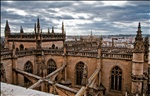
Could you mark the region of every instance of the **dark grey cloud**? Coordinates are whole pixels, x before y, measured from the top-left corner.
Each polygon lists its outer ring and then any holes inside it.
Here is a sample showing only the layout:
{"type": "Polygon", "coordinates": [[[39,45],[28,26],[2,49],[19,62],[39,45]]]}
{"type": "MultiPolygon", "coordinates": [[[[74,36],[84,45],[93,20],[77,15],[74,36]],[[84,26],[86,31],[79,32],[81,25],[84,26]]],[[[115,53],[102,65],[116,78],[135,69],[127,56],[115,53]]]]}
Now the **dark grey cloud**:
{"type": "Polygon", "coordinates": [[[76,35],[84,34],[88,35],[91,29],[92,29],[94,34],[117,34],[136,33],[138,22],[141,22],[142,28],[144,34],[149,33],[150,33],[150,27],[149,29],[150,24],[149,19],[150,21],[150,2],[148,1],[128,1],[123,5],[115,6],[110,4],[110,5],[105,6],[105,3],[104,3],[100,1],[51,1],[15,1],[9,2],[5,1],[1,1],[1,32],[5,31],[4,30],[4,26],[7,19],[9,21],[12,32],[19,32],[20,28],[20,26],[23,26],[24,30],[33,30],[34,24],[37,20],[37,17],[41,18],[40,19],[41,28],[47,30],[47,28],[52,28],[50,27],[54,26],[56,30],[61,30],[61,25],[62,21],[64,21],[66,29],[65,30],[67,31],[68,35],[74,35],[73,31],[78,31],[76,35]]]}

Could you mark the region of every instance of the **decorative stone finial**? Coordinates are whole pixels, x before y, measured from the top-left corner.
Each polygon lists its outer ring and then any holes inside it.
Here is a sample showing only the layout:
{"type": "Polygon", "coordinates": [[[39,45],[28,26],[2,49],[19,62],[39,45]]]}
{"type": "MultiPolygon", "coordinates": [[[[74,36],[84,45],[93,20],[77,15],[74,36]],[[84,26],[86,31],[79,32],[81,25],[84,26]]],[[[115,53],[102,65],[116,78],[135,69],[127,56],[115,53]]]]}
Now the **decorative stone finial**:
{"type": "Polygon", "coordinates": [[[135,39],[134,48],[134,52],[144,52],[144,44],[142,36],[141,32],[142,34],[141,27],[140,22],[139,22],[137,34],[135,39]]]}
{"type": "Polygon", "coordinates": [[[50,32],[49,27],[48,29],[48,35],[50,32]]]}
{"type": "Polygon", "coordinates": [[[5,32],[5,36],[7,36],[7,34],[10,34],[10,29],[9,24],[7,19],[6,21],[5,32]]]}
{"type": "Polygon", "coordinates": [[[37,24],[38,34],[40,31],[40,25],[39,16],[37,19],[37,24]]]}
{"type": "Polygon", "coordinates": [[[62,34],[64,34],[64,25],[62,21],[62,34]]]}
{"type": "Polygon", "coordinates": [[[54,33],[54,27],[52,25],[52,33],[54,33]]]}
{"type": "Polygon", "coordinates": [[[20,28],[20,33],[24,33],[22,26],[20,28]]]}
{"type": "Polygon", "coordinates": [[[34,29],[36,35],[36,24],[35,22],[34,29]]]}
{"type": "Polygon", "coordinates": [[[86,86],[87,82],[87,68],[85,64],[84,66],[83,75],[82,76],[82,80],[81,84],[84,86],[86,86]]]}

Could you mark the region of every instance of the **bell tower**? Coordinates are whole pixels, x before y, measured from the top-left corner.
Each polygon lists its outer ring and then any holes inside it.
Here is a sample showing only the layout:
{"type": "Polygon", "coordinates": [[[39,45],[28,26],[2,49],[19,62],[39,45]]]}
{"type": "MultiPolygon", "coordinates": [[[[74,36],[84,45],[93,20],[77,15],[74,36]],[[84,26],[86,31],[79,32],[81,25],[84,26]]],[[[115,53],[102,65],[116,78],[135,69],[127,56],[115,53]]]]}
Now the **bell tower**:
{"type": "Polygon", "coordinates": [[[144,44],[142,36],[141,32],[142,34],[140,22],[139,23],[137,33],[134,44],[133,56],[132,63],[132,74],[131,79],[132,77],[131,93],[134,94],[141,94],[143,85],[143,74],[144,58],[144,44]]]}

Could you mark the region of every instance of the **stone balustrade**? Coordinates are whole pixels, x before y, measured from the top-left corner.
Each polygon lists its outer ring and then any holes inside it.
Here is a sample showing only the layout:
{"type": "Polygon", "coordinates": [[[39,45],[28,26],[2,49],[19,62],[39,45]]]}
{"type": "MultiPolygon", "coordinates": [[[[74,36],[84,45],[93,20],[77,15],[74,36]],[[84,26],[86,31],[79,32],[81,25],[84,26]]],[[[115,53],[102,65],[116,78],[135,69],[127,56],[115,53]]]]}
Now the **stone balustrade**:
{"type": "Polygon", "coordinates": [[[62,55],[63,53],[63,49],[44,49],[44,54],[49,54],[62,55]]]}
{"type": "Polygon", "coordinates": [[[35,51],[33,50],[24,50],[22,51],[18,51],[16,52],[16,56],[21,57],[21,56],[25,56],[34,55],[35,53],[35,51]]]}
{"type": "MultiPolygon", "coordinates": [[[[39,54],[45,54],[49,55],[47,54],[54,55],[63,55],[64,51],[63,52],[63,48],[59,49],[52,49],[44,48],[41,50],[36,50],[34,49],[30,50],[32,49],[28,50],[16,51],[16,56],[19,57],[32,55],[39,54]]],[[[132,53],[115,53],[102,51],[101,56],[103,58],[115,59],[119,59],[132,60],[132,53]]],[[[95,57],[95,59],[98,55],[98,54],[97,50],[89,51],[82,50],[82,51],[71,50],[67,50],[66,53],[66,55],[72,56],[76,56],[91,57],[95,57]]],[[[1,58],[11,58],[12,56],[12,51],[1,51],[1,58]]]]}
{"type": "Polygon", "coordinates": [[[9,52],[5,52],[1,51],[1,59],[13,58],[12,57],[12,52],[8,51],[9,52]]]}
{"type": "Polygon", "coordinates": [[[97,57],[97,53],[98,54],[96,51],[91,52],[93,51],[67,51],[67,55],[78,56],[92,57],[97,57]]]}
{"type": "MultiPolygon", "coordinates": [[[[8,36],[8,40],[11,40],[20,38],[24,39],[23,38],[27,40],[27,38],[30,39],[36,39],[35,36],[36,38],[36,34],[28,34],[22,33],[24,34],[17,33],[15,34],[11,34],[8,36]]],[[[52,33],[48,34],[49,33],[45,34],[41,33],[43,34],[41,35],[43,39],[52,38],[63,38],[64,34],[60,33],[54,33],[54,35],[50,34],[52,33]]]]}
{"type": "Polygon", "coordinates": [[[132,60],[132,54],[128,54],[114,53],[102,53],[102,58],[112,58],[121,59],[132,60]]]}

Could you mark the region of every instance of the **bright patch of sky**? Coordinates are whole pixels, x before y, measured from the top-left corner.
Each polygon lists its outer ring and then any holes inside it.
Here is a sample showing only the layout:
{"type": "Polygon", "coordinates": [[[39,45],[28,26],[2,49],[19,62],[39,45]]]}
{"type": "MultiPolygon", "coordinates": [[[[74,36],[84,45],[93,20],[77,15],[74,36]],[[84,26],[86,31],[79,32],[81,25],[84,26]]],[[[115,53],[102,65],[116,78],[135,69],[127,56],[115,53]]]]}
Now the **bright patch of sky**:
{"type": "Polygon", "coordinates": [[[29,15],[23,10],[13,8],[9,8],[7,9],[6,10],[6,11],[11,12],[15,14],[22,15],[24,16],[29,15]]]}
{"type": "Polygon", "coordinates": [[[105,6],[123,6],[128,2],[126,1],[100,1],[105,4],[103,5],[105,6]]]}

